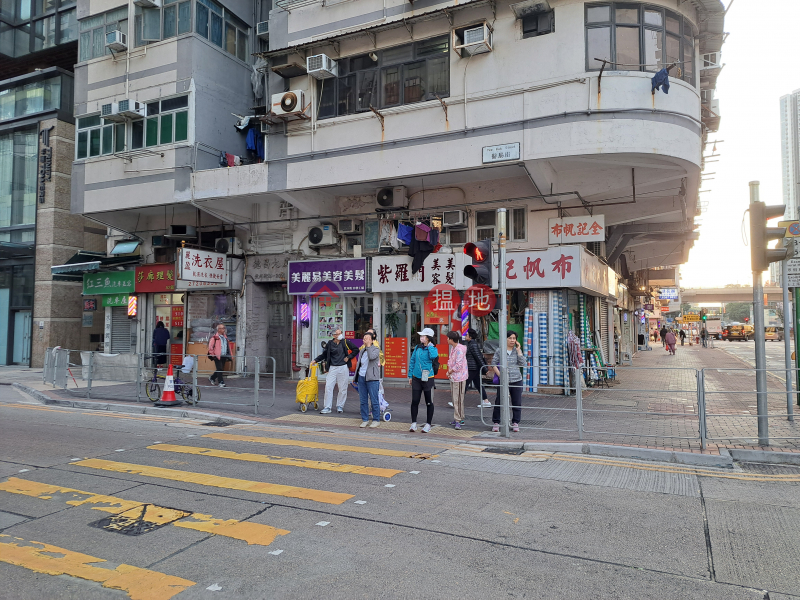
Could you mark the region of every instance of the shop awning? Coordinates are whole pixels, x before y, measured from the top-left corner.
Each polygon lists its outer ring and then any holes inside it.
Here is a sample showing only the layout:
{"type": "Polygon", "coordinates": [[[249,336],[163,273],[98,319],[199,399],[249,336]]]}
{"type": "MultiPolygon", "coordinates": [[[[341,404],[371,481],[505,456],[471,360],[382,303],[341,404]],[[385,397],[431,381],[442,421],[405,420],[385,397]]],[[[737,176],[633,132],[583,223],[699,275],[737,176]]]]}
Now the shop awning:
{"type": "Polygon", "coordinates": [[[100,267],[100,261],[89,261],[91,262],[69,264],[54,266],[51,267],[51,273],[54,275],[68,273],[85,273],[97,271],[100,267]]]}
{"type": "Polygon", "coordinates": [[[141,256],[106,256],[105,253],[81,250],[62,265],[51,266],[51,272],[54,281],[69,281],[82,282],[84,273],[98,272],[100,269],[129,264],[138,264],[141,260],[141,256]]]}

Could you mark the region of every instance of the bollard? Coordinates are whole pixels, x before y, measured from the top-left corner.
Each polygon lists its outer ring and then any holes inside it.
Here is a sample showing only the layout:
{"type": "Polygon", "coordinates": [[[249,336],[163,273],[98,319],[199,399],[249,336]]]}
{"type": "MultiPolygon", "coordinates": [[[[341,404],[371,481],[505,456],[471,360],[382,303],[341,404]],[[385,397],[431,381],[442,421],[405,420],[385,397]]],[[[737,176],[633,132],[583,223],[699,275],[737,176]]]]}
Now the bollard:
{"type": "Polygon", "coordinates": [[[707,436],[706,425],[704,384],[704,370],[697,371],[697,390],[698,412],[698,418],[699,434],[701,446],[701,450],[706,450],[706,440],[707,436]]]}
{"type": "Polygon", "coordinates": [[[90,399],[91,390],[92,386],[93,368],[93,358],[94,352],[89,351],[89,356],[88,373],[87,388],[87,393],[86,395],[87,399],[90,399]]]}
{"type": "Polygon", "coordinates": [[[259,381],[260,361],[258,355],[253,359],[255,360],[254,381],[254,411],[256,415],[258,414],[259,392],[259,381]]]}

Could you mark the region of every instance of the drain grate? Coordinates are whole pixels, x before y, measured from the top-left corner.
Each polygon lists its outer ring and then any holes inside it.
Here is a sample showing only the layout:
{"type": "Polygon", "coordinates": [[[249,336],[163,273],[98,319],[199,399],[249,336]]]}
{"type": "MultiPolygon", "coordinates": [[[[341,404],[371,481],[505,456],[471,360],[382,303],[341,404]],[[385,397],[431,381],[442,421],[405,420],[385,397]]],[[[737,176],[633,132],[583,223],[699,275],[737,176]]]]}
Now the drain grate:
{"type": "Polygon", "coordinates": [[[221,427],[226,427],[231,425],[234,423],[222,420],[218,420],[216,421],[201,424],[202,426],[221,427]]]}
{"type": "Polygon", "coordinates": [[[482,452],[501,454],[508,455],[520,455],[524,452],[524,448],[520,447],[516,448],[512,447],[487,447],[482,452]]]}
{"type": "Polygon", "coordinates": [[[192,512],[149,504],[145,504],[89,524],[91,526],[126,535],[135,536],[146,534],[192,514],[192,512]]]}

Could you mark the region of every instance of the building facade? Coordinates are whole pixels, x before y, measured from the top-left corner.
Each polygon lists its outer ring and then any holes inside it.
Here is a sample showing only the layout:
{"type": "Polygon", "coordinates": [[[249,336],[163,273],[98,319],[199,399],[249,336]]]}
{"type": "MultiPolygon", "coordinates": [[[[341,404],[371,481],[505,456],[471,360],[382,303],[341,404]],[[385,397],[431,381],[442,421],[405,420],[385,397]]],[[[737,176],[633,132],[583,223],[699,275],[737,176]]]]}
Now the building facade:
{"type": "MultiPolygon", "coordinates": [[[[631,2],[537,1],[326,2],[278,0],[273,7],[261,2],[194,0],[149,9],[106,0],[78,6],[81,53],[75,72],[76,149],[72,183],[72,210],[115,229],[110,248],[121,240],[139,240],[144,264],[171,264],[179,258],[175,246],[227,254],[231,272],[243,266],[240,286],[232,278],[211,290],[189,286],[170,306],[184,308],[183,344],[203,343],[217,320],[235,327],[238,357],[274,357],[279,372],[298,370],[314,358],[337,325],[356,341],[372,325],[399,362],[387,367],[387,375],[400,377],[421,326],[434,326],[438,337],[453,328],[478,327],[486,340],[497,339],[496,315],[466,314],[460,303],[448,318],[431,316],[425,302],[433,286],[445,284],[465,293],[463,244],[499,236],[498,207],[507,209],[508,259],[498,266],[509,279],[511,320],[539,369],[532,383],[556,384],[567,331],[576,331],[604,364],[635,352],[647,327],[646,304],[669,267],[686,261],[694,240],[704,148],[720,119],[715,91],[725,12],[719,0],[631,2]],[[82,41],[85,31],[124,32],[126,43],[106,52],[82,41]],[[654,88],[653,76],[668,68],[670,91],[654,88]]],[[[146,296],[134,348],[146,352],[158,311],[146,296]]]]}
{"type": "MultiPolygon", "coordinates": [[[[798,99],[800,95],[800,89],[780,97],[781,156],[782,189],[783,203],[786,207],[784,218],[788,220],[797,220],[800,215],[800,207],[798,207],[798,195],[800,191],[797,187],[800,183],[800,137],[799,110],[798,99]]],[[[771,263],[769,271],[770,282],[777,285],[781,285],[781,263],[771,263]]]]}

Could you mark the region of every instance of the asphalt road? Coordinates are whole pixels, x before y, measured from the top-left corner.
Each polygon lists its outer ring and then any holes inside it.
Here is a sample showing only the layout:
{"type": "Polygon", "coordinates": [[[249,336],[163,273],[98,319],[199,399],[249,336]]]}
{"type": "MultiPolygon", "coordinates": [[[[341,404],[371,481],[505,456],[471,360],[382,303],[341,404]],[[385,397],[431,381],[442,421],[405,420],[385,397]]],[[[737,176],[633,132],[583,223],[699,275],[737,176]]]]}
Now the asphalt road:
{"type": "MultiPolygon", "coordinates": [[[[746,342],[742,341],[715,341],[715,347],[721,349],[730,354],[744,361],[751,366],[755,367],[755,342],[751,340],[746,342]]],[[[766,341],[765,346],[767,361],[767,369],[776,371],[776,375],[783,379],[785,371],[779,372],[785,368],[784,349],[784,341],[766,341]]]]}
{"type": "Polygon", "coordinates": [[[800,571],[795,567],[800,544],[800,468],[741,465],[729,470],[562,454],[532,453],[511,457],[463,448],[458,440],[377,429],[337,428],[316,429],[263,424],[216,427],[185,419],[76,410],[41,405],[8,386],[0,386],[0,598],[135,598],[144,600],[178,598],[496,598],[786,600],[800,597],[800,571]]]}

